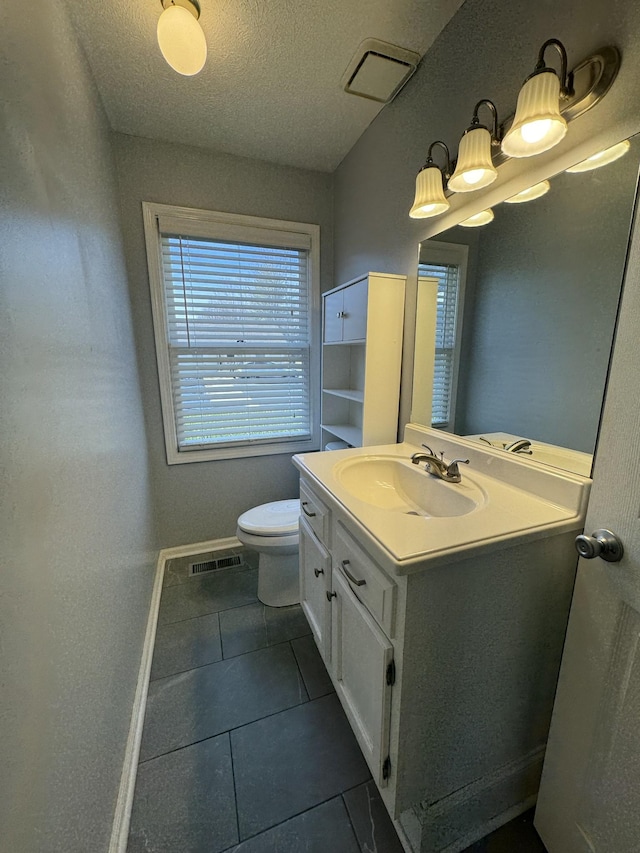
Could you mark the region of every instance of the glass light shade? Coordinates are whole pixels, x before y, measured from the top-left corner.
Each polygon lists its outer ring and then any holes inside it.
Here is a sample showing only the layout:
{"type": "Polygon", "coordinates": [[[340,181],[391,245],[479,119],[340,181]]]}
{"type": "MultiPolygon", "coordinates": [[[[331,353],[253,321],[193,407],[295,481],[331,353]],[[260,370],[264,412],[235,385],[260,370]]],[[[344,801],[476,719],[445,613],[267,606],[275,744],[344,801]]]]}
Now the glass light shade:
{"type": "Polygon", "coordinates": [[[559,107],[560,93],[560,80],[555,72],[550,69],[535,74],[524,83],[518,97],[516,112],[512,125],[502,141],[502,151],[510,157],[519,158],[531,156],[544,152],[559,143],[567,132],[567,123],[560,113],[559,107]]]}
{"type": "Polygon", "coordinates": [[[492,162],[491,153],[491,134],[485,127],[480,126],[467,130],[460,142],[456,169],[448,183],[448,188],[455,192],[470,192],[488,186],[497,178],[497,171],[492,162]]]}
{"type": "Polygon", "coordinates": [[[171,5],[166,8],[159,17],[157,28],[157,37],[159,46],[163,56],[169,65],[177,72],[185,76],[192,76],[200,72],[205,63],[207,55],[207,46],[204,33],[196,17],[186,8],[176,5],[171,5]]]}
{"type": "Polygon", "coordinates": [[[410,218],[420,219],[435,216],[446,211],[451,206],[444,194],[442,173],[436,165],[428,165],[418,173],[416,180],[416,190],[414,202],[409,213],[410,218]]]}
{"type": "Polygon", "coordinates": [[[505,203],[522,203],[533,200],[542,196],[547,193],[550,188],[550,181],[545,180],[529,187],[509,198],[505,199],[505,203]]]}
{"type": "Polygon", "coordinates": [[[578,173],[593,170],[609,164],[613,162],[626,154],[630,147],[630,142],[628,139],[595,154],[583,161],[565,170],[571,173],[578,173]]]}
{"type": "Polygon", "coordinates": [[[478,213],[459,223],[462,227],[478,227],[490,223],[494,218],[494,214],[492,209],[487,209],[478,213]]]}

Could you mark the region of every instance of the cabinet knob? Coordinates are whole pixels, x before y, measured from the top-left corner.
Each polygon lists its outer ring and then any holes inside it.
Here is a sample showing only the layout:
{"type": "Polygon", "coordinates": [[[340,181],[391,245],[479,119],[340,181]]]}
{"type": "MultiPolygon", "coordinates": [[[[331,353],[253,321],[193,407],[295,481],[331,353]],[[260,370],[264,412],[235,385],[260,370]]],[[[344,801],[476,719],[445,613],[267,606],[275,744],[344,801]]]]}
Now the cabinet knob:
{"type": "Polygon", "coordinates": [[[319,576],[324,574],[324,570],[322,569],[314,568],[314,573],[316,578],[320,577],[319,576]]]}
{"type": "Polygon", "coordinates": [[[337,594],[335,591],[331,592],[327,591],[326,594],[327,599],[330,603],[332,599],[334,596],[335,598],[337,594]]]}

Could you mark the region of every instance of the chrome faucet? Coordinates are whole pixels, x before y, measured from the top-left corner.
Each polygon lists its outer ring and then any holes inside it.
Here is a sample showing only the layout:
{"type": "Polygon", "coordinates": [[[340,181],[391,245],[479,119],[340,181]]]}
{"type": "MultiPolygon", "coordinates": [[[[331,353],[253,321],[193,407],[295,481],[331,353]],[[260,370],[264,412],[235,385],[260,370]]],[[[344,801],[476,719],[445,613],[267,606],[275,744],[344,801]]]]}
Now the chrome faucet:
{"type": "Polygon", "coordinates": [[[442,451],[439,458],[428,446],[423,444],[423,446],[428,453],[416,452],[410,457],[413,464],[425,463],[425,470],[430,474],[448,482],[457,483],[461,482],[461,475],[458,467],[458,463],[469,464],[469,460],[456,459],[449,463],[444,462],[444,454],[442,451]]]}
{"type": "Polygon", "coordinates": [[[519,439],[509,444],[504,446],[505,450],[510,452],[527,454],[532,455],[531,445],[531,441],[526,439],[519,439]]]}

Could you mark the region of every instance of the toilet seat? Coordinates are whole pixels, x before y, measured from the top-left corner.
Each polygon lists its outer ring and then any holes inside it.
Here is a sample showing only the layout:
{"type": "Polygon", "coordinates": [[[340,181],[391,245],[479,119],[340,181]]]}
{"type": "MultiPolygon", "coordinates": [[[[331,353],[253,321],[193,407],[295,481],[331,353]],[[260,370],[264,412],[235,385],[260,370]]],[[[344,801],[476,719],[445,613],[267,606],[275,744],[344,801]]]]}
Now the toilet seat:
{"type": "Polygon", "coordinates": [[[238,527],[247,533],[259,536],[272,537],[294,536],[298,534],[298,529],[300,509],[300,503],[299,499],[272,502],[255,507],[240,515],[237,521],[238,527]]]}

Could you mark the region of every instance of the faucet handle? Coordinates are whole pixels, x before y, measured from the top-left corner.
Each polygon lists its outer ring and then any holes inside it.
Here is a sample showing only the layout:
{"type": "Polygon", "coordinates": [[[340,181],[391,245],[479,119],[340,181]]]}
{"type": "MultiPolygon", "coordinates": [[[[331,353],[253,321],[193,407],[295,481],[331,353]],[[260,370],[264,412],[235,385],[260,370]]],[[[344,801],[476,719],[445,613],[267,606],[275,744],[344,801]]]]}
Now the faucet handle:
{"type": "Polygon", "coordinates": [[[469,464],[470,460],[458,459],[454,459],[448,464],[446,469],[448,475],[453,476],[459,477],[459,471],[458,464],[461,463],[465,464],[469,464]]]}
{"type": "Polygon", "coordinates": [[[435,454],[433,450],[427,445],[423,443],[421,446],[428,451],[428,452],[431,456],[435,456],[435,454]]]}
{"type": "Polygon", "coordinates": [[[455,459],[453,460],[452,460],[448,467],[450,468],[455,465],[459,463],[467,464],[471,463],[469,459],[466,460],[462,459],[455,459]]]}

